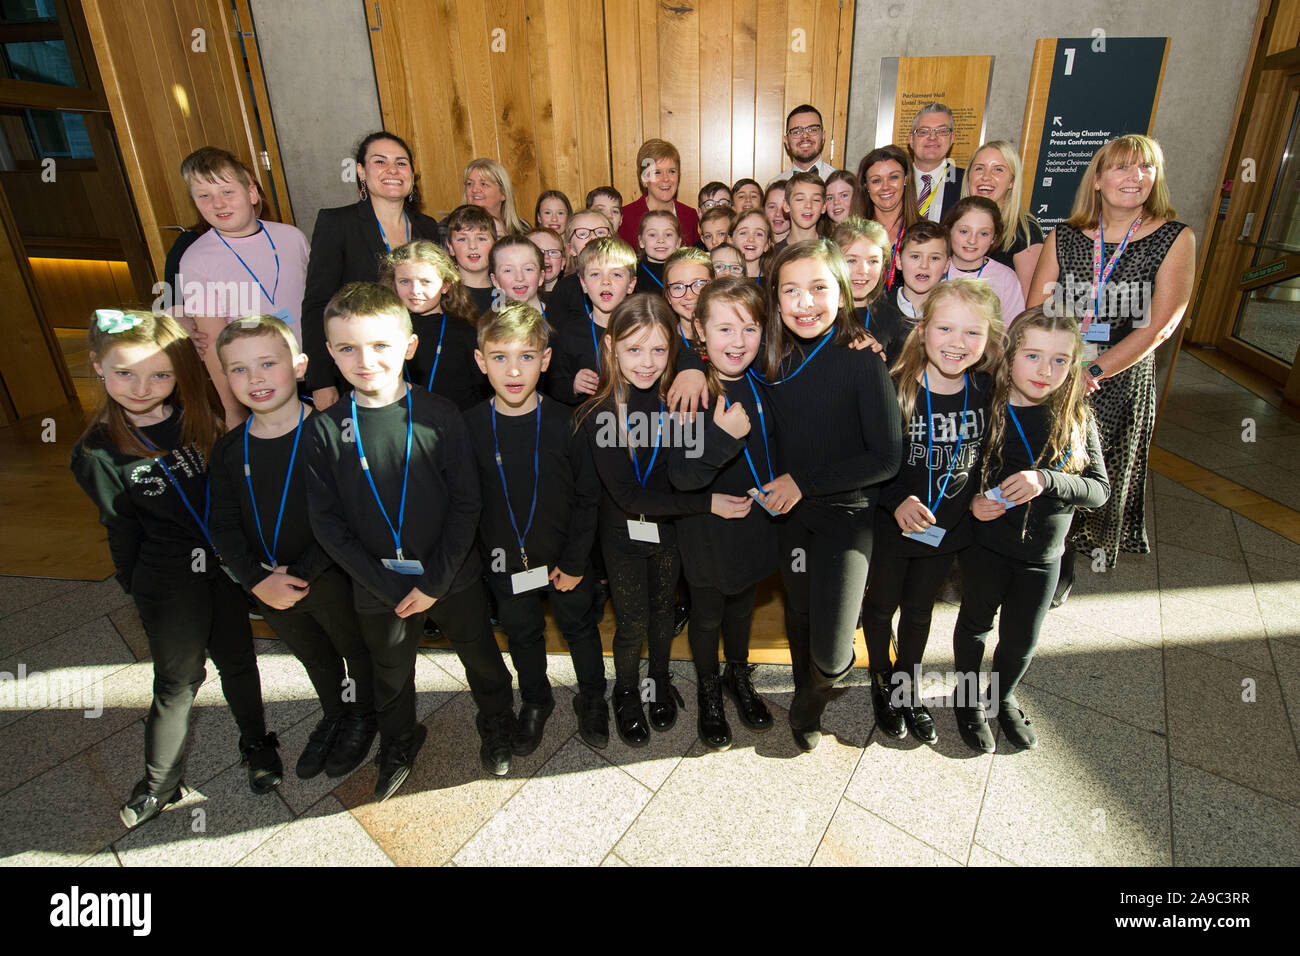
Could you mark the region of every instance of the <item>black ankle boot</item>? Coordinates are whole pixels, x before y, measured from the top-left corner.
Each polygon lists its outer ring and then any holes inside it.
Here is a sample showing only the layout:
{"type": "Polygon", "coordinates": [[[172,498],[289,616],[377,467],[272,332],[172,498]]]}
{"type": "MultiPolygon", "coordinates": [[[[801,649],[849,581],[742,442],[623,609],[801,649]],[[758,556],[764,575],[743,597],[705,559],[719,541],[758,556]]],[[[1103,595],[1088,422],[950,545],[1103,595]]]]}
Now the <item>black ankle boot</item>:
{"type": "Polygon", "coordinates": [[[278,741],[276,734],[268,732],[261,737],[249,741],[241,736],[239,743],[239,750],[242,762],[248,768],[249,784],[253,792],[261,795],[269,793],[282,782],[283,767],[277,751],[278,741]]]}
{"type": "Polygon", "coordinates": [[[699,677],[698,694],[698,731],[700,740],[711,750],[718,752],[728,750],[732,743],[731,731],[725,716],[720,679],[715,675],[699,677]]]}
{"type": "Polygon", "coordinates": [[[729,695],[736,707],[739,719],[749,729],[758,732],[764,732],[770,729],[773,721],[770,711],[754,687],[751,678],[753,665],[727,662],[721,681],[721,689],[729,695]]]}
{"type": "Polygon", "coordinates": [[[651,736],[637,687],[626,688],[616,685],[612,696],[617,734],[627,746],[640,748],[647,745],[651,736]]]}
{"type": "Polygon", "coordinates": [[[906,736],[907,731],[903,716],[898,709],[894,707],[891,698],[893,688],[890,678],[890,672],[877,672],[873,671],[871,675],[871,698],[877,725],[885,735],[898,740],[906,736]]]}
{"type": "Polygon", "coordinates": [[[684,701],[672,682],[667,673],[650,677],[654,689],[648,707],[650,725],[657,731],[665,732],[673,727],[677,718],[678,706],[684,707],[684,701]]]}

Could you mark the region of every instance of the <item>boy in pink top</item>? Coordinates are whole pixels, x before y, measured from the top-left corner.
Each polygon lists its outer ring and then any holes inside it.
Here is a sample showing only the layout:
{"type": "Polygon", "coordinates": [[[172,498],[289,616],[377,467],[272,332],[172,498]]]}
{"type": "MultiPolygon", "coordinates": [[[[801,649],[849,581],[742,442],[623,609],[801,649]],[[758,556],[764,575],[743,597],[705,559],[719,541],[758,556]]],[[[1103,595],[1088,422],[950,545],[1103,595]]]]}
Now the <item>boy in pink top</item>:
{"type": "Polygon", "coordinates": [[[300,311],[305,285],[309,246],[305,235],[293,226],[259,219],[262,204],[259,188],[251,171],[230,152],[205,146],[183,160],[181,172],[197,210],[212,228],[194,241],[181,258],[177,288],[172,301],[183,301],[184,323],[199,333],[194,338],[225,408],[228,428],[239,424],[248,412],[232,395],[212,344],[227,322],[251,314],[270,314],[282,319],[301,343],[300,311]]]}

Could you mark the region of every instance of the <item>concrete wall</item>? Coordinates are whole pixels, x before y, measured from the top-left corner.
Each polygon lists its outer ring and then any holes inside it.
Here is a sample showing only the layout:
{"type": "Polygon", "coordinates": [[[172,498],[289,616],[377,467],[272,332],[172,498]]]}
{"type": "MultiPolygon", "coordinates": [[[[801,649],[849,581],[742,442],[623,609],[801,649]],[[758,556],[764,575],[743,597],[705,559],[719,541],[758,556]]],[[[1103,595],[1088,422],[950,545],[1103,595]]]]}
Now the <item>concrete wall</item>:
{"type": "Polygon", "coordinates": [[[346,204],[357,199],[355,183],[342,180],[342,160],[354,153],[357,143],[370,132],[381,128],[382,122],[364,6],[359,0],[251,0],[259,47],[296,224],[310,238],[318,209],[346,204]]]}
{"type": "Polygon", "coordinates": [[[1218,172],[1251,43],[1259,0],[1048,0],[1002,5],[936,0],[924,2],[857,0],[846,152],[852,165],[874,146],[881,57],[993,54],[994,60],[986,136],[1019,143],[1035,41],[1041,38],[1090,35],[1099,26],[1110,36],[1169,36],[1170,50],[1153,133],[1165,149],[1169,184],[1179,218],[1200,233],[1219,189],[1218,172]]]}

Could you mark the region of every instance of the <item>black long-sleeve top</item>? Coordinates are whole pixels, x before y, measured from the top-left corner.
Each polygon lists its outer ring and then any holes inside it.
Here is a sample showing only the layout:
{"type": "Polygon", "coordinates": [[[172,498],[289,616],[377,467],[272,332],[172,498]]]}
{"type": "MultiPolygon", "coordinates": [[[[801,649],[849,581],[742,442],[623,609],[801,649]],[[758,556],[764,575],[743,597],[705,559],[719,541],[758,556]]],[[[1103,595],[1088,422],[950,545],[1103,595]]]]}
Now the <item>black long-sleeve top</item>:
{"type": "Polygon", "coordinates": [[[441,313],[426,315],[411,314],[412,327],[419,341],[415,355],[405,363],[408,381],[428,391],[446,398],[463,411],[482,401],[492,393],[484,374],[473,359],[478,340],[475,327],[463,319],[441,313]],[[430,385],[430,375],[435,372],[436,359],[436,371],[430,385]]]}
{"type": "Polygon", "coordinates": [[[782,363],[777,382],[760,390],[774,427],[777,471],[790,474],[806,499],[869,508],[876,501],[878,486],[896,474],[901,456],[901,423],[895,391],[883,361],[874,352],[828,343],[813,357],[819,341],[801,342],[782,363]],[[807,355],[813,358],[796,373],[807,355]]]}
{"type": "Polygon", "coordinates": [[[881,296],[868,307],[859,307],[855,309],[855,315],[865,328],[883,347],[886,364],[890,365],[897,359],[910,332],[900,311],[890,295],[886,294],[881,296]]]}
{"type": "Polygon", "coordinates": [[[278,542],[275,538],[275,527],[297,430],[269,439],[249,435],[248,465],[262,530],[260,537],[244,469],[243,443],[248,421],[225,435],[214,446],[212,454],[212,514],[210,529],[224,562],[243,586],[250,591],[272,573],[262,566],[271,561],[262,547],[273,548],[275,566],[287,566],[289,574],[311,583],[334,563],[315,538],[309,519],[307,485],[308,430],[313,413],[309,411],[302,424],[303,434],[290,478],[278,542]]]}
{"type": "MultiPolygon", "coordinates": [[[[727,520],[711,513],[688,515],[677,520],[678,545],[687,579],[693,585],[712,587],[726,594],[735,594],[775,573],[778,565],[776,520],[755,503],[746,517],[727,520]]],[[[750,432],[742,439],[733,438],[714,423],[713,410],[697,413],[697,421],[704,421],[703,443],[699,455],[687,454],[687,449],[674,449],[668,465],[671,484],[684,491],[701,491],[740,496],[774,478],[768,468],[765,441],[772,441],[764,429],[771,429],[771,414],[760,415],[755,393],[743,379],[722,382],[729,402],[743,405],[750,422],[750,432]],[[743,453],[748,448],[757,479],[743,453]]]]}
{"type": "Polygon", "coordinates": [[[561,333],[567,324],[585,319],[590,303],[582,288],[579,276],[575,272],[561,276],[557,281],[547,301],[547,320],[557,333],[561,333]]]}
{"type": "Polygon", "coordinates": [[[477,312],[479,319],[490,311],[497,291],[492,285],[480,288],[466,285],[466,291],[477,312]]]}
{"type": "Polygon", "coordinates": [[[550,396],[570,406],[576,406],[589,399],[591,395],[575,393],[573,389],[574,378],[581,369],[588,369],[600,373],[600,364],[597,349],[607,331],[584,314],[581,321],[571,320],[561,326],[552,346],[552,356],[546,375],[546,383],[550,396]]]}
{"type": "MultiPolygon", "coordinates": [[[[105,528],[117,580],[128,594],[133,592],[136,574],[147,574],[159,582],[192,580],[196,572],[210,578],[219,572],[217,558],[162,468],[151,458],[140,458],[120,452],[110,442],[106,426],[96,426],[74,447],[70,466],[78,483],[96,505],[105,528]],[[195,561],[195,551],[202,549],[204,562],[195,561]]],[[[174,407],[171,417],[162,422],[137,429],[156,448],[170,450],[164,459],[197,514],[204,515],[209,464],[200,450],[194,446],[180,447],[182,410],[174,407]]]]}
{"type": "Polygon", "coordinates": [[[666,262],[657,262],[642,255],[639,260],[636,276],[636,291],[645,293],[656,294],[667,297],[663,278],[666,262]]]}
{"type": "Polygon", "coordinates": [[[665,418],[661,441],[661,450],[650,468],[657,418],[662,408],[656,385],[648,389],[629,388],[627,406],[628,431],[622,431],[620,411],[611,403],[592,412],[584,419],[581,427],[590,446],[594,462],[603,487],[600,510],[600,526],[623,538],[627,537],[627,520],[643,518],[659,523],[660,544],[675,543],[675,532],[669,519],[691,514],[707,514],[711,508],[711,495],[706,493],[686,493],[674,491],[670,483],[668,463],[674,441],[687,440],[698,441],[703,433],[683,431],[678,417],[672,425],[665,418]],[[637,442],[636,455],[645,485],[638,483],[629,453],[629,431],[637,442]],[[645,423],[638,430],[636,422],[645,423]]]}
{"type": "Polygon", "coordinates": [[[359,424],[371,476],[394,528],[398,524],[408,419],[406,398],[379,408],[357,407],[358,424],[351,422],[351,402],[341,401],[309,420],[308,491],[312,527],[319,543],[353,580],[355,606],[362,614],[390,611],[415,587],[436,600],[469,586],[481,571],[474,545],[480,509],[479,483],[463,418],[453,404],[414,385],[410,388],[413,425],[405,520],[400,532],[404,558],[422,561],[421,575],[404,575],[383,567],[380,560],[395,558],[394,540],[361,466],[355,436],[359,424]]]}
{"type": "MultiPolygon", "coordinates": [[[[972,521],[974,541],[1004,556],[1028,563],[1048,563],[1062,555],[1075,507],[1098,508],[1109,499],[1110,488],[1095,422],[1090,422],[1088,432],[1088,464],[1081,474],[1068,474],[1039,465],[1045,488],[1043,493],[1026,504],[1012,508],[992,521],[972,521]]],[[[996,487],[1011,474],[1035,468],[1034,463],[1012,422],[1008,420],[1004,435],[1000,466],[990,487],[996,487]]],[[[1048,437],[1050,408],[1045,405],[1015,407],[1016,414],[1035,455],[1041,453],[1048,437]]]]}
{"type": "MultiPolygon", "coordinates": [[[[301,316],[303,343],[310,360],[304,381],[309,391],[334,386],[344,392],[348,387],[327,351],[323,314],[330,298],[347,283],[355,281],[375,282],[378,277],[378,259],[388,252],[370,200],[361,200],[354,204],[319,210],[312,236],[301,316]]],[[[442,230],[437,221],[420,213],[408,210],[411,239],[442,241],[442,230]]],[[[389,238],[393,249],[407,240],[404,236],[389,238]]]]}
{"type": "Polygon", "coordinates": [[[494,559],[497,548],[505,551],[505,573],[511,574],[524,570],[496,459],[497,446],[509,491],[509,500],[519,532],[524,532],[536,487],[536,510],[524,542],[530,567],[559,567],[566,575],[581,576],[585,573],[595,540],[601,488],[585,437],[574,433],[571,408],[545,398],[541,402],[540,449],[536,413],[517,416],[495,415],[498,445],[494,445],[491,401],[482,402],[467,412],[465,417],[478,471],[483,504],[478,533],[484,560],[491,571],[500,567],[494,559]],[[534,483],[534,452],[539,448],[538,476],[534,483]]]}
{"type": "Polygon", "coordinates": [[[969,373],[964,416],[962,394],[931,394],[931,411],[927,414],[925,386],[919,388],[912,415],[904,429],[901,464],[897,475],[882,487],[879,499],[878,526],[873,549],[905,557],[954,552],[966,547],[971,541],[970,501],[977,492],[993,382],[987,373],[969,373]],[[894,518],[894,511],[911,495],[932,508],[938,526],[946,531],[938,547],[905,537],[894,518]],[[950,464],[953,472],[943,488],[950,464]],[[960,441],[959,459],[953,462],[960,441]]]}

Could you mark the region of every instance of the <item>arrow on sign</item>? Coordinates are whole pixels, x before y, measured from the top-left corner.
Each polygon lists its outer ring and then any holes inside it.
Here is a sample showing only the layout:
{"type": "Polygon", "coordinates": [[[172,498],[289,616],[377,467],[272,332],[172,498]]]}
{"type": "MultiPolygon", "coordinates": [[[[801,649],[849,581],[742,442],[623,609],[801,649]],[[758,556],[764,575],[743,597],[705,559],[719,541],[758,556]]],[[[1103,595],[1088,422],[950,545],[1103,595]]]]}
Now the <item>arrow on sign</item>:
{"type": "Polygon", "coordinates": [[[1039,209],[1038,212],[1039,215],[1046,213],[1048,209],[1048,204],[1042,204],[1039,209]]]}
{"type": "Polygon", "coordinates": [[[1058,115],[1053,117],[1052,126],[1062,126],[1062,117],[1058,115]]]}

